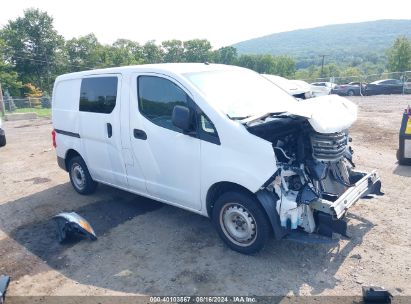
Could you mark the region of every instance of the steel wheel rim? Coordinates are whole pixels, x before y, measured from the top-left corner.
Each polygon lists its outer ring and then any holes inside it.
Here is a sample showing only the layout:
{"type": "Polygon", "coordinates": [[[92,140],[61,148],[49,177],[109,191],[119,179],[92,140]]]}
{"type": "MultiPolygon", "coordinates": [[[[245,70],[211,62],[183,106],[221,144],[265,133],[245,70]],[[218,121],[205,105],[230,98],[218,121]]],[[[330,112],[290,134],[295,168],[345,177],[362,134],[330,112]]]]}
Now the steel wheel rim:
{"type": "Polygon", "coordinates": [[[251,245],[255,242],[257,235],[257,225],[255,220],[251,213],[243,206],[237,203],[228,203],[221,209],[220,214],[220,225],[224,234],[230,241],[239,246],[245,247],[251,245]]]}
{"type": "Polygon", "coordinates": [[[85,173],[82,167],[77,163],[74,163],[72,167],[72,179],[74,184],[79,190],[83,190],[85,188],[86,184],[86,178],[85,173]]]}

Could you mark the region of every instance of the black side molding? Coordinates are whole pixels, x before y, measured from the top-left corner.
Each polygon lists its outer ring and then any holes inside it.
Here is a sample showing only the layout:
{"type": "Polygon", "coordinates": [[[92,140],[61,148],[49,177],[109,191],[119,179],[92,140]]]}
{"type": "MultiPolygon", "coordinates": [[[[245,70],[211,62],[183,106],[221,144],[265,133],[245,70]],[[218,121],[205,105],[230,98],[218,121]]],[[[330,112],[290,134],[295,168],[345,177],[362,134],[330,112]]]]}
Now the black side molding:
{"type": "Polygon", "coordinates": [[[280,219],[276,209],[276,205],[277,199],[274,194],[266,190],[260,190],[255,193],[258,199],[265,211],[272,226],[273,231],[275,239],[279,240],[283,238],[290,232],[280,225],[280,219]]]}
{"type": "Polygon", "coordinates": [[[62,169],[66,171],[68,171],[66,167],[66,163],[64,158],[57,156],[57,160],[58,166],[62,169]]]}
{"type": "Polygon", "coordinates": [[[55,131],[56,133],[64,135],[73,137],[80,138],[80,135],[77,133],[70,132],[58,129],[55,129],[55,131]]]}

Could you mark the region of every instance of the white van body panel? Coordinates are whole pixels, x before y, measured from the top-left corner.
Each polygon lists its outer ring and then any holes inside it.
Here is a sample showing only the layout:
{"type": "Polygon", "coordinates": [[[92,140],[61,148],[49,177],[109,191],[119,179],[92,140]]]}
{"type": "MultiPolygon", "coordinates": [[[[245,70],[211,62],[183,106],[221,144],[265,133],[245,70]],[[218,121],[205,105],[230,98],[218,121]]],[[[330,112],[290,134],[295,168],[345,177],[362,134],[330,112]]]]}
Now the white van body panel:
{"type": "MultiPolygon", "coordinates": [[[[211,106],[197,89],[182,76],[183,72],[208,70],[209,66],[200,64],[168,64],[135,66],[80,72],[60,76],[56,79],[53,96],[53,129],[79,134],[80,138],[57,133],[57,156],[64,159],[69,149],[77,151],[84,159],[94,180],[208,216],[205,205],[207,193],[211,186],[220,182],[229,182],[237,184],[255,193],[276,170],[275,159],[271,143],[251,134],[238,122],[228,119],[226,115],[211,106]],[[217,129],[221,144],[218,145],[156,126],[139,113],[136,86],[136,75],[158,75],[174,82],[189,95],[211,120],[217,129]],[[104,115],[79,111],[80,88],[82,79],[91,77],[114,76],[119,76],[116,106],[111,115],[104,115]],[[133,137],[133,129],[141,129],[149,133],[146,143],[133,137]],[[110,123],[114,126],[112,139],[106,139],[105,123],[110,123]],[[164,153],[165,147],[170,147],[169,153],[164,153]],[[170,160],[170,153],[174,153],[173,160],[170,160]],[[189,150],[186,145],[192,145],[189,150]]],[[[213,65],[214,69],[225,69],[226,66],[213,65]]]]}
{"type": "Polygon", "coordinates": [[[195,101],[198,105],[207,115],[216,127],[222,145],[216,145],[205,141],[201,141],[201,169],[202,173],[201,188],[201,202],[205,204],[208,190],[215,184],[222,182],[231,182],[242,186],[254,193],[270,178],[277,169],[275,156],[273,152],[273,148],[271,143],[249,133],[244,126],[236,121],[228,119],[226,115],[212,107],[206,100],[206,98],[197,88],[193,87],[184,78],[180,80],[183,85],[190,88],[192,94],[195,101]]]}
{"type": "Polygon", "coordinates": [[[134,138],[134,136],[130,136],[130,141],[133,158],[139,165],[142,170],[146,183],[147,193],[154,197],[158,197],[170,202],[173,202],[198,211],[202,209],[200,197],[200,183],[201,179],[200,162],[200,139],[193,137],[156,125],[145,117],[139,110],[137,94],[137,78],[143,76],[156,77],[170,81],[180,87],[184,92],[190,96],[189,91],[185,90],[175,79],[164,74],[143,72],[141,73],[133,73],[130,83],[134,83],[130,100],[130,130],[142,130],[146,133],[147,139],[143,140],[134,138]]]}
{"type": "Polygon", "coordinates": [[[324,96],[313,98],[306,101],[302,106],[307,108],[307,112],[310,111],[310,117],[309,121],[313,128],[320,133],[332,133],[347,129],[357,120],[358,106],[349,100],[337,95],[327,95],[324,96]]]}
{"type": "MultiPolygon", "coordinates": [[[[254,192],[272,175],[276,168],[274,156],[271,144],[247,132],[241,124],[230,120],[224,115],[210,107],[201,94],[194,87],[178,74],[152,73],[141,73],[132,75],[130,84],[136,83],[137,76],[146,75],[160,77],[172,81],[185,91],[206,114],[212,121],[218,131],[221,146],[156,126],[138,112],[137,90],[131,87],[130,108],[130,129],[141,129],[146,131],[148,137],[147,141],[138,141],[131,136],[131,146],[135,146],[133,150],[133,160],[141,159],[139,166],[142,170],[146,180],[147,191],[149,195],[194,210],[206,215],[206,210],[205,206],[207,193],[211,186],[219,182],[229,182],[238,184],[254,192]]],[[[129,182],[134,178],[129,176],[129,182]]]]}
{"type": "MultiPolygon", "coordinates": [[[[225,114],[208,102],[206,97],[182,75],[187,72],[198,72],[211,70],[228,69],[223,65],[185,64],[161,64],[113,68],[68,74],[60,76],[56,79],[53,100],[53,125],[55,129],[62,129],[69,132],[79,133],[81,139],[57,134],[57,156],[64,158],[68,149],[73,149],[83,156],[93,178],[98,181],[206,215],[207,211],[205,207],[208,190],[216,183],[227,182],[238,184],[254,193],[277,171],[276,160],[271,143],[248,132],[242,123],[229,119],[225,114]],[[215,144],[156,126],[139,113],[136,84],[136,75],[155,75],[171,80],[188,94],[213,123],[218,133],[221,145],[215,144]],[[119,82],[116,107],[111,118],[99,114],[79,112],[79,90],[82,78],[118,74],[119,82]],[[140,129],[149,133],[147,142],[133,138],[133,129],[140,129]],[[106,134],[104,123],[113,123],[113,139],[100,140],[106,134]],[[94,140],[95,146],[91,148],[85,148],[86,140],[94,140]],[[173,155],[173,159],[165,152],[167,148],[173,155]],[[182,190],[187,180],[190,186],[185,185],[188,192],[182,190]],[[198,186],[193,185],[198,182],[198,186]]],[[[356,118],[356,106],[342,97],[326,96],[290,106],[289,112],[307,118],[317,132],[332,133],[349,127],[356,118]],[[335,114],[336,107],[340,109],[341,120],[335,114]]],[[[231,70],[242,69],[229,66],[231,70]]],[[[252,116],[249,120],[258,119],[252,116]]]]}
{"type": "Polygon", "coordinates": [[[118,81],[117,86],[117,97],[116,104],[112,112],[108,114],[104,114],[79,111],[81,140],[85,156],[88,160],[88,167],[95,180],[113,185],[117,185],[123,187],[128,187],[127,177],[122,154],[120,119],[122,99],[121,91],[122,79],[121,74],[116,74],[108,73],[106,74],[92,75],[83,77],[83,79],[88,79],[98,77],[116,77],[118,81]],[[109,138],[108,131],[108,124],[110,124],[112,129],[112,134],[109,138]]]}
{"type": "MultiPolygon", "coordinates": [[[[80,93],[81,78],[75,78],[73,79],[65,79],[55,82],[53,91],[52,102],[52,114],[53,126],[55,130],[64,130],[72,133],[79,134],[79,114],[78,112],[80,93]]],[[[71,149],[77,151],[80,155],[84,154],[80,139],[76,137],[68,136],[58,133],[56,133],[56,139],[59,143],[56,148],[57,156],[65,159],[67,151],[71,149]]],[[[86,164],[89,163],[85,159],[86,164]]]]}
{"type": "Polygon", "coordinates": [[[252,135],[242,126],[235,123],[227,128],[220,128],[219,134],[222,145],[220,146],[204,141],[201,142],[202,184],[202,201],[205,202],[208,189],[213,185],[219,182],[226,181],[235,183],[244,187],[254,193],[272,176],[277,169],[274,153],[271,143],[252,135]]]}
{"type": "MultiPolygon", "coordinates": [[[[357,119],[358,106],[349,100],[337,95],[327,95],[309,99],[302,102],[296,107],[290,107],[288,113],[307,118],[314,130],[320,133],[328,134],[337,132],[348,129],[357,119]]],[[[270,113],[271,112],[266,112],[244,119],[243,122],[249,124],[249,125],[270,113]]]]}
{"type": "MultiPolygon", "coordinates": [[[[274,153],[270,143],[249,133],[243,125],[227,118],[224,114],[210,106],[200,92],[178,73],[177,65],[151,65],[108,69],[82,72],[63,75],[56,78],[53,100],[53,129],[79,134],[78,138],[57,133],[57,155],[64,159],[68,150],[73,149],[83,157],[93,178],[97,181],[152,198],[202,214],[208,215],[205,207],[207,193],[211,186],[220,182],[231,182],[242,186],[255,193],[276,170],[274,153]],[[156,126],[139,113],[137,99],[136,76],[143,75],[155,75],[171,80],[187,93],[212,121],[218,131],[221,144],[217,145],[160,127],[156,126]],[[112,75],[119,76],[116,106],[112,113],[108,115],[79,111],[79,104],[81,80],[88,77],[102,77],[112,75]],[[148,138],[146,142],[134,138],[133,129],[145,130],[148,138]],[[106,135],[106,123],[113,124],[113,136],[109,139],[106,135]]],[[[182,65],[183,70],[208,70],[208,65],[182,65]]]]}
{"type": "Polygon", "coordinates": [[[299,233],[316,233],[332,238],[334,232],[345,236],[347,226],[343,219],[347,209],[362,197],[371,194],[380,194],[381,183],[377,172],[366,173],[353,170],[352,151],[347,130],[357,118],[357,106],[345,98],[334,96],[319,97],[300,102],[265,78],[250,70],[233,66],[198,64],[163,64],[121,67],[67,74],[57,77],[53,90],[52,113],[56,150],[60,167],[69,171],[72,185],[81,195],[94,192],[97,181],[206,216],[219,214],[213,220],[225,237],[235,238],[226,242],[230,245],[245,246],[235,250],[250,253],[252,246],[261,247],[255,240],[262,235],[256,229],[270,223],[276,239],[289,238],[300,239],[299,233]],[[72,152],[80,154],[86,165],[79,161],[68,162],[68,155],[73,156],[72,152]],[[258,204],[267,217],[253,211],[254,203],[258,204]]]}

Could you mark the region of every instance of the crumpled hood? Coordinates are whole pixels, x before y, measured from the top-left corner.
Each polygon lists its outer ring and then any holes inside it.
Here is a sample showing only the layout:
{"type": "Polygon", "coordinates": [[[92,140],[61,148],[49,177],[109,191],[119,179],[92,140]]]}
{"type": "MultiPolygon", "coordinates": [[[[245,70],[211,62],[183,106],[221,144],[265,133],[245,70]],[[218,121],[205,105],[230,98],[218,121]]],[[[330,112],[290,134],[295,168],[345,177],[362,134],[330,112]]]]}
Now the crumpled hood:
{"type": "Polygon", "coordinates": [[[298,107],[292,107],[289,112],[289,113],[307,118],[315,131],[321,133],[333,133],[342,131],[350,127],[357,119],[358,106],[349,100],[337,95],[327,95],[306,100],[299,102],[298,107]]]}

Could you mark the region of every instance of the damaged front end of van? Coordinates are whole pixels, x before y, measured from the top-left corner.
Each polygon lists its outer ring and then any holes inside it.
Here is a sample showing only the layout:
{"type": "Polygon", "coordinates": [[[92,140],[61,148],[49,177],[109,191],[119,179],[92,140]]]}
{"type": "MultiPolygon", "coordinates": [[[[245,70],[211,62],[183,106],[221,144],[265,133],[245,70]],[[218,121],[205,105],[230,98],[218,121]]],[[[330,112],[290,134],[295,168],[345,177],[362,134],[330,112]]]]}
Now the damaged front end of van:
{"type": "Polygon", "coordinates": [[[257,193],[257,197],[267,212],[277,240],[284,238],[304,242],[327,242],[337,235],[347,236],[347,221],[345,216],[349,208],[361,198],[372,195],[381,195],[381,183],[379,175],[375,170],[368,173],[355,170],[355,165],[352,158],[353,151],[350,145],[351,139],[347,130],[357,118],[357,106],[348,100],[337,96],[324,96],[307,101],[299,108],[299,112],[287,112],[269,113],[244,119],[243,123],[249,132],[272,143],[277,169],[269,180],[265,182],[257,193]]]}

